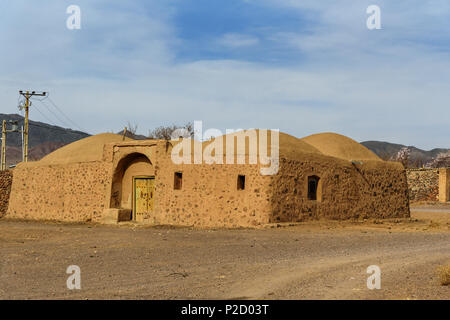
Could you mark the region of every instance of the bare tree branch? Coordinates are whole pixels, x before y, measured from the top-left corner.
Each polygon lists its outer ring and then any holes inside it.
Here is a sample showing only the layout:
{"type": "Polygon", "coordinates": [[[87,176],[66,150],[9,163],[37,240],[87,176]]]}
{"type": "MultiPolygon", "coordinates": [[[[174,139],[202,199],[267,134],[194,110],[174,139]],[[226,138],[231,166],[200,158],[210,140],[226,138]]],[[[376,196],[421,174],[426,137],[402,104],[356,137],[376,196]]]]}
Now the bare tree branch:
{"type": "Polygon", "coordinates": [[[173,132],[178,129],[184,129],[188,132],[189,136],[193,136],[193,124],[190,122],[183,126],[179,126],[174,124],[169,126],[161,126],[149,131],[148,138],[151,139],[171,140],[172,136],[171,138],[173,132]]]}

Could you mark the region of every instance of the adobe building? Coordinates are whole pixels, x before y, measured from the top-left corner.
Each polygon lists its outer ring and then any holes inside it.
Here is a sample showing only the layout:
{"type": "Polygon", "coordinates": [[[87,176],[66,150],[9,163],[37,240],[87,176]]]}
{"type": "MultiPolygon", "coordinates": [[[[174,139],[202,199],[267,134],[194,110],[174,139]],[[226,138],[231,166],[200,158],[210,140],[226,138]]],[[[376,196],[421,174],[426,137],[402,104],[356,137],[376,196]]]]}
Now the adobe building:
{"type": "MultiPolygon", "coordinates": [[[[182,142],[159,140],[122,140],[122,136],[111,134],[102,134],[86,138],[63,147],[36,162],[21,163],[14,169],[12,187],[6,217],[21,219],[111,223],[128,220],[155,225],[173,225],[203,227],[250,227],[279,222],[294,222],[315,219],[386,218],[409,217],[408,189],[405,171],[401,164],[383,161],[365,147],[349,138],[333,133],[319,134],[300,139],[280,132],[279,137],[279,166],[274,175],[262,175],[262,169],[268,165],[248,161],[251,156],[247,145],[244,151],[245,164],[213,163],[174,163],[171,153],[182,142]]],[[[243,131],[234,134],[232,139],[248,141],[253,138],[243,131]]],[[[189,140],[192,148],[208,148],[214,140],[202,143],[189,140]]],[[[230,152],[225,143],[222,152],[214,150],[214,156],[225,159],[230,152]]],[[[234,159],[239,156],[235,148],[234,159]]]]}

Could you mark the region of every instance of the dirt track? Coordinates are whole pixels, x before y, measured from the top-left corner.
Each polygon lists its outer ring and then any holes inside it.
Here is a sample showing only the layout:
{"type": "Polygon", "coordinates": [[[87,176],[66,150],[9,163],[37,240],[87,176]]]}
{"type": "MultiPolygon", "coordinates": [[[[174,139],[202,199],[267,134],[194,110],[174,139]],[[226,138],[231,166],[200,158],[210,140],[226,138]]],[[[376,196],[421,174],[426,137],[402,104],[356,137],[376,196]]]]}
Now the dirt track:
{"type": "Polygon", "coordinates": [[[214,299],[250,298],[263,299],[450,299],[450,287],[440,286],[435,273],[436,266],[450,263],[450,233],[448,217],[442,215],[439,223],[424,220],[354,223],[320,222],[260,230],[201,230],[162,228],[144,228],[127,225],[119,227],[20,222],[0,220],[0,299],[195,299],[199,298],[214,299]],[[82,289],[70,291],[66,286],[66,268],[70,265],[77,265],[81,267],[82,289]],[[366,286],[366,267],[377,264],[382,270],[381,290],[368,290],[366,286]]]}

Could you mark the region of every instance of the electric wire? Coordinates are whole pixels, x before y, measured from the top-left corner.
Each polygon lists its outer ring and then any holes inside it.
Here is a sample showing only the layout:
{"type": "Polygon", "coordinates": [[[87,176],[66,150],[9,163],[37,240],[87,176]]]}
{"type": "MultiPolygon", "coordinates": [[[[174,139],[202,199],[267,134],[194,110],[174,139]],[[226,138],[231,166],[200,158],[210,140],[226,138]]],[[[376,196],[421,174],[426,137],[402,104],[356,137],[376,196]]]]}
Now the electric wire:
{"type": "Polygon", "coordinates": [[[48,94],[48,101],[53,105],[55,109],[59,111],[59,113],[63,116],[73,125],[82,131],[84,131],[84,129],[82,128],[70,118],[63,112],[61,108],[59,108],[49,96],[48,94]]]}
{"type": "MultiPolygon", "coordinates": [[[[38,124],[30,120],[29,125],[32,126],[44,128],[54,130],[60,131],[65,133],[69,130],[74,132],[78,132],[77,131],[69,128],[61,128],[57,125],[43,112],[41,110],[38,106],[37,104],[33,104],[35,110],[44,118],[48,121],[48,126],[38,124]]],[[[52,112],[48,106],[43,103],[43,101],[47,99],[48,95],[44,96],[46,97],[40,99],[35,97],[30,97],[30,100],[37,101],[44,105],[50,113],[52,113],[59,121],[64,123],[64,125],[68,125],[68,127],[70,127],[70,125],[69,125],[63,121],[62,121],[52,112]]],[[[23,101],[24,99],[21,100],[19,95],[18,103],[19,107],[23,105],[23,101]]],[[[20,108],[20,109],[22,116],[24,116],[24,112],[23,108],[20,108]]]]}
{"type": "Polygon", "coordinates": [[[37,106],[36,104],[35,106],[34,106],[37,111],[47,120],[50,125],[54,125],[53,121],[51,120],[42,112],[40,110],[37,106]]]}
{"type": "MultiPolygon", "coordinates": [[[[47,129],[55,130],[60,131],[66,133],[68,133],[69,130],[73,132],[80,132],[71,129],[67,129],[61,128],[57,126],[49,125],[51,126],[46,126],[35,123],[29,122],[29,125],[32,126],[39,127],[47,129]]],[[[82,133],[84,133],[83,131],[82,133]]]]}
{"type": "Polygon", "coordinates": [[[45,97],[41,98],[33,97],[29,98],[38,101],[45,106],[48,111],[61,123],[65,126],[70,127],[75,127],[81,131],[86,133],[86,130],[85,130],[74,121],[65,113],[64,113],[62,109],[56,105],[56,104],[50,97],[50,93],[48,92],[47,91],[45,97]],[[45,100],[49,101],[51,106],[63,116],[67,121],[58,116],[56,113],[51,110],[48,104],[44,102],[45,100]]]}
{"type": "MultiPolygon", "coordinates": [[[[54,118],[56,118],[58,122],[65,126],[70,127],[70,125],[61,119],[51,110],[50,109],[48,105],[44,103],[44,99],[45,101],[48,97],[48,93],[45,97],[41,98],[33,97],[35,96],[30,97],[30,100],[34,101],[33,102],[37,101],[43,105],[48,111],[48,112],[52,114],[54,118]]],[[[52,120],[43,113],[40,109],[37,104],[33,104],[34,108],[47,120],[49,125],[56,126],[56,125],[53,120],[52,120]]],[[[31,106],[31,102],[30,101],[30,106],[31,106]]]]}
{"type": "Polygon", "coordinates": [[[69,128],[71,125],[66,122],[66,121],[62,119],[54,112],[53,112],[50,108],[44,101],[40,101],[41,104],[56,118],[60,123],[69,128]]]}

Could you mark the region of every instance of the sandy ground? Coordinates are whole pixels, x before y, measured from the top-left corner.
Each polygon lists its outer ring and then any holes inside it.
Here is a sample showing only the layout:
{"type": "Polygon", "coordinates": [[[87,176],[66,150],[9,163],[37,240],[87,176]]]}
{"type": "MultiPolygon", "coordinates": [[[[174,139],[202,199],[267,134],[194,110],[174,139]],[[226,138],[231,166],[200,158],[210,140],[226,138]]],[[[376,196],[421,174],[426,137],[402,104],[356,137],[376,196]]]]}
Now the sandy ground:
{"type": "Polygon", "coordinates": [[[435,270],[440,265],[450,264],[450,209],[427,212],[427,208],[414,208],[411,219],[401,220],[354,222],[322,222],[304,223],[293,226],[281,225],[254,230],[195,230],[184,228],[156,227],[151,228],[125,224],[116,227],[27,222],[0,220],[0,299],[450,299],[450,287],[440,285],[435,270]],[[381,290],[368,290],[366,284],[368,275],[365,270],[371,265],[378,265],[381,269],[381,290]],[[70,265],[78,265],[81,269],[81,290],[68,290],[66,268],[70,265]]]}

